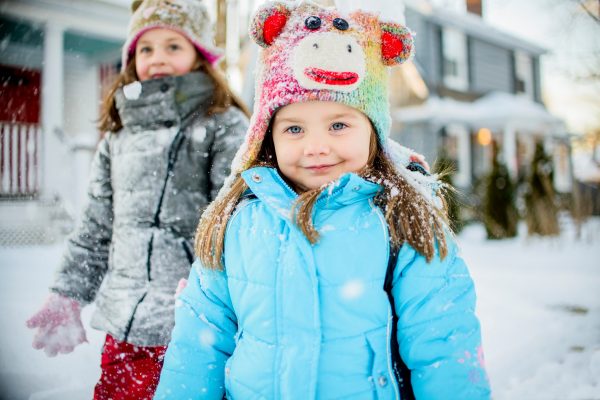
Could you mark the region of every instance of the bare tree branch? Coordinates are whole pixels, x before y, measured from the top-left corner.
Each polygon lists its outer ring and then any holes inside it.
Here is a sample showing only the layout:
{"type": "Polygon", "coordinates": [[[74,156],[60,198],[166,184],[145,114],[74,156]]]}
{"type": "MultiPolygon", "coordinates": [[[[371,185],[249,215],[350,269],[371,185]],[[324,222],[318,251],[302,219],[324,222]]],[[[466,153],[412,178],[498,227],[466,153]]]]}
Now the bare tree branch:
{"type": "MultiPolygon", "coordinates": [[[[578,2],[581,7],[596,23],[600,24],[600,16],[596,16],[591,10],[586,7],[586,4],[584,0],[579,0],[578,2]]],[[[598,0],[598,1],[599,13],[600,11],[600,0],[598,0]]]]}

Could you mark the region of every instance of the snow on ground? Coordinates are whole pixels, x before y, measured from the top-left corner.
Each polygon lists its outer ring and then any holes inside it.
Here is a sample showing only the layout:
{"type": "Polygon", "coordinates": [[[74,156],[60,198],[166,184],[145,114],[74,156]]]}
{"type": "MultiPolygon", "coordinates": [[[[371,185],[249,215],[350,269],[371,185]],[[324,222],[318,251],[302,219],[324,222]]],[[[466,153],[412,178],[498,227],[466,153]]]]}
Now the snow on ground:
{"type": "Polygon", "coordinates": [[[464,257],[471,270],[476,286],[478,297],[477,312],[480,318],[487,366],[495,399],[521,399],[525,400],[566,399],[579,400],[600,398],[600,219],[587,223],[579,241],[574,240],[575,233],[568,224],[560,238],[551,239],[529,238],[522,234],[518,239],[499,241],[485,241],[485,230],[480,226],[469,226],[459,237],[464,257]]]}
{"type": "MultiPolygon", "coordinates": [[[[484,229],[478,225],[467,227],[459,237],[464,257],[471,269],[478,291],[478,314],[481,319],[486,360],[495,399],[540,400],[568,399],[579,400],[600,399],[600,218],[586,223],[580,240],[575,240],[572,226],[565,221],[566,231],[557,239],[526,238],[524,234],[517,239],[502,241],[486,241],[484,229]]],[[[58,246],[0,248],[0,399],[21,400],[78,400],[91,398],[94,385],[99,376],[100,353],[104,334],[88,328],[92,307],[87,307],[84,312],[84,323],[88,329],[88,343],[80,346],[71,354],[49,358],[29,346],[34,334],[23,325],[42,303],[55,268],[60,258],[62,247],[58,246]]]]}
{"type": "Polygon", "coordinates": [[[31,347],[34,332],[25,327],[25,322],[42,304],[48,293],[47,289],[52,280],[54,271],[61,257],[62,245],[49,246],[10,248],[0,248],[0,400],[44,400],[49,399],[74,400],[91,399],[94,384],[100,375],[100,355],[104,334],[89,328],[89,323],[92,307],[84,309],[83,318],[87,331],[88,344],[81,345],[71,354],[48,358],[43,351],[35,350],[31,347]]]}

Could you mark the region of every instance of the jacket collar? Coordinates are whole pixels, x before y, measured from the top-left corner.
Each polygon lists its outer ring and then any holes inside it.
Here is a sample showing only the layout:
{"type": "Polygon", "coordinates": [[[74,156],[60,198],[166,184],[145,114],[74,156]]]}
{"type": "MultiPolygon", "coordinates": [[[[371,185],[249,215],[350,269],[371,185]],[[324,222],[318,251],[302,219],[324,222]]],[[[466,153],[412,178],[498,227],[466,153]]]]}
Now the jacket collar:
{"type": "MultiPolygon", "coordinates": [[[[267,167],[255,167],[242,172],[242,177],[252,192],[256,196],[284,218],[290,220],[293,205],[298,196],[283,179],[276,169],[267,167]]],[[[315,205],[315,209],[337,209],[361,200],[372,198],[381,190],[381,186],[366,180],[353,173],[347,173],[329,185],[320,195],[315,205]]]]}
{"type": "Polygon", "coordinates": [[[206,73],[198,71],[179,76],[172,76],[144,81],[137,81],[118,89],[115,94],[116,104],[123,126],[134,132],[154,129],[186,126],[200,111],[204,107],[208,106],[214,93],[214,84],[212,80],[206,73]]]}

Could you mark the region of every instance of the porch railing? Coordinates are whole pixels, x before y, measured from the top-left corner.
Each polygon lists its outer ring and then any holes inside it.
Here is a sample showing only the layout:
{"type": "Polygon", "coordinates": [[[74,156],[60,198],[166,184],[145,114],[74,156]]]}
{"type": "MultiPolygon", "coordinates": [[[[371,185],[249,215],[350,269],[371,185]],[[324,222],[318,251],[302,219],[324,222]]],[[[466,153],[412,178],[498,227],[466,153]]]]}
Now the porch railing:
{"type": "Polygon", "coordinates": [[[39,192],[40,184],[40,162],[41,128],[39,124],[16,123],[0,121],[0,199],[6,199],[36,197],[39,192]]]}

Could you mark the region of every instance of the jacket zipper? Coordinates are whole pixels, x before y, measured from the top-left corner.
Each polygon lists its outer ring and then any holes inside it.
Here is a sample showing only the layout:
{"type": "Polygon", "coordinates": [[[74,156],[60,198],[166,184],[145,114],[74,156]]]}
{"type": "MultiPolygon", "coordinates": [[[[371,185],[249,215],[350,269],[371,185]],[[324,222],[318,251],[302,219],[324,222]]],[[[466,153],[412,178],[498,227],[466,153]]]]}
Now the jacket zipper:
{"type": "Polygon", "coordinates": [[[183,142],[183,130],[180,129],[174,139],[169,150],[167,167],[166,174],[158,204],[155,213],[154,218],[153,227],[157,227],[160,226],[160,222],[159,217],[166,189],[167,184],[171,173],[175,163],[177,159],[178,152],[183,142]]]}
{"type": "MultiPolygon", "coordinates": [[[[178,152],[180,147],[183,142],[183,131],[180,129],[176,135],[170,147],[168,155],[168,160],[166,174],[158,204],[154,217],[152,227],[160,227],[160,222],[159,217],[166,188],[169,177],[176,161],[178,152]]],[[[135,306],[132,314],[124,333],[124,341],[127,341],[133,323],[134,317],[138,307],[147,295],[146,291],[143,296],[139,300],[135,306]]],[[[154,234],[153,232],[148,247],[147,259],[146,261],[148,281],[151,281],[151,257],[153,249],[153,242],[154,234]]]]}
{"type": "MultiPolygon", "coordinates": [[[[386,358],[387,362],[389,379],[394,389],[394,394],[396,399],[400,400],[400,393],[399,389],[396,375],[394,371],[392,363],[391,344],[391,340],[397,340],[397,338],[391,338],[393,318],[391,318],[391,310],[388,313],[388,322],[386,332],[386,358]]],[[[369,202],[379,217],[384,227],[385,225],[385,219],[380,209],[373,202],[371,198],[369,202]]],[[[388,233],[384,228],[385,235],[388,242],[388,244],[390,239],[388,233]]],[[[389,250],[389,245],[387,247],[389,250]]],[[[391,304],[388,305],[391,307],[391,304]]],[[[388,253],[388,257],[390,256],[388,253]]]]}
{"type": "Polygon", "coordinates": [[[274,174],[277,180],[288,190],[289,194],[291,194],[294,196],[292,197],[297,197],[298,195],[287,183],[280,175],[278,172],[274,174]]]}

